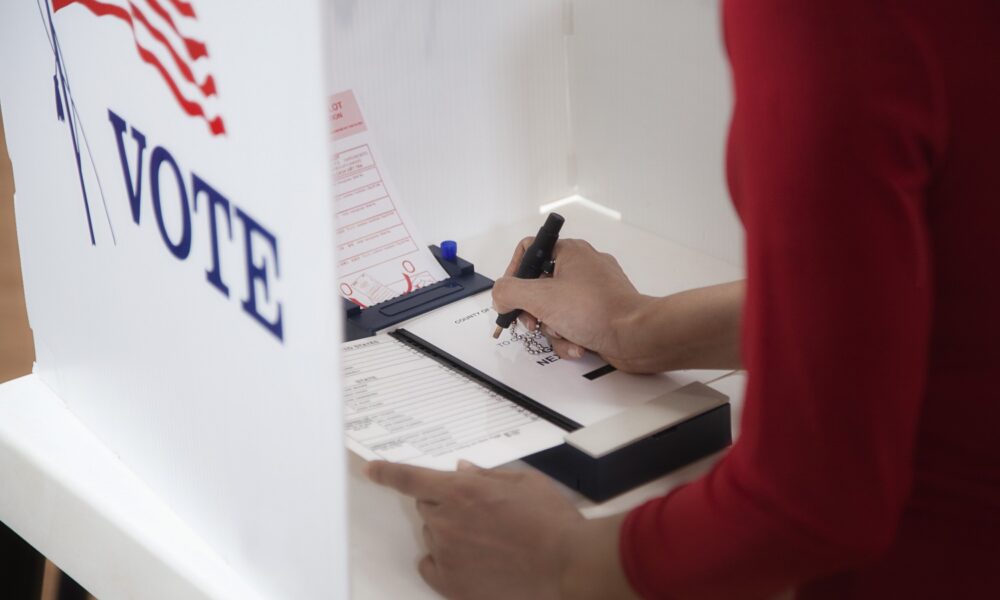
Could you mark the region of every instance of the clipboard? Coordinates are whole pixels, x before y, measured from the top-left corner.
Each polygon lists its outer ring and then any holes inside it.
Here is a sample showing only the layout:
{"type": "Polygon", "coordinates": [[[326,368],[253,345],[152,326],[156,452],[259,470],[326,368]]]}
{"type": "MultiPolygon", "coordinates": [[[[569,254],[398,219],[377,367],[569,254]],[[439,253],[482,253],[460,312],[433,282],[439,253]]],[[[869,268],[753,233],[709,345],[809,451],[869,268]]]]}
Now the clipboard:
{"type": "MultiPolygon", "coordinates": [[[[445,351],[405,328],[388,332],[390,336],[566,431],[563,444],[521,458],[526,462],[595,502],[601,502],[727,447],[732,443],[730,406],[727,396],[702,383],[692,383],[650,399],[646,402],[585,426],[474,367],[453,354],[445,351]]],[[[455,261],[443,261],[439,248],[431,246],[431,250],[451,277],[438,283],[366,309],[345,301],[345,340],[350,341],[370,336],[403,322],[491,288],[494,281],[474,271],[473,264],[456,257],[455,261]]]]}

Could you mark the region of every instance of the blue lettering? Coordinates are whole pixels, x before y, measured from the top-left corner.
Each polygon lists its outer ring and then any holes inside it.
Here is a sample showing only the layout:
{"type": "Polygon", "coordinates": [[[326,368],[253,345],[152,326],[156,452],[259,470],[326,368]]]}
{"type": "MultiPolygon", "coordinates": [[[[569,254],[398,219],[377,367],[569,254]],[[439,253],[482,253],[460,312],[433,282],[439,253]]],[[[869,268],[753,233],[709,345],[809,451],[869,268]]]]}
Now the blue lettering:
{"type": "Polygon", "coordinates": [[[278,250],[276,237],[238,207],[235,207],[235,215],[243,222],[247,283],[247,297],[241,302],[244,310],[279,339],[283,340],[282,306],[280,302],[276,302],[276,318],[271,322],[259,312],[256,284],[260,282],[264,296],[265,302],[269,301],[267,263],[266,257],[262,257],[262,261],[259,265],[254,259],[253,242],[255,234],[261,238],[268,244],[273,263],[275,278],[279,276],[278,250]]]}
{"type": "MultiPolygon", "coordinates": [[[[272,298],[273,285],[279,278],[278,239],[271,231],[230,201],[227,197],[192,172],[189,204],[189,191],[180,167],[172,154],[162,146],[154,146],[151,151],[146,169],[149,174],[153,209],[161,238],[168,249],[177,259],[185,261],[191,253],[193,232],[192,211],[197,212],[199,208],[199,197],[204,196],[208,219],[211,254],[211,267],[205,271],[206,280],[226,297],[230,297],[230,290],[223,278],[220,247],[220,212],[225,222],[225,242],[233,242],[232,212],[242,224],[246,274],[247,294],[241,302],[242,310],[283,343],[283,304],[276,298],[272,298]],[[176,184],[181,219],[180,232],[172,238],[164,221],[160,177],[165,166],[171,170],[176,184]]],[[[130,127],[120,116],[109,110],[108,116],[114,130],[126,189],[134,222],[140,224],[144,154],[147,138],[134,127],[130,127]],[[126,157],[125,136],[129,128],[136,145],[135,176],[126,157]]]]}
{"type": "Polygon", "coordinates": [[[232,228],[230,203],[228,199],[192,172],[192,199],[194,210],[198,211],[198,196],[203,193],[208,196],[208,212],[212,258],[212,268],[206,271],[206,279],[226,296],[229,297],[229,289],[222,279],[218,240],[218,229],[217,208],[222,206],[229,240],[232,240],[232,228]]]}
{"type": "Polygon", "coordinates": [[[191,247],[191,217],[186,190],[180,170],[173,157],[168,151],[160,146],[153,149],[150,161],[150,168],[153,206],[161,235],[164,242],[176,258],[184,260],[188,257],[191,247]],[[182,217],[182,227],[180,240],[176,243],[171,240],[164,224],[161,205],[159,180],[161,168],[165,162],[173,169],[177,184],[182,217]]]}
{"type": "Polygon", "coordinates": [[[138,144],[136,164],[137,172],[134,185],[130,173],[130,169],[127,162],[124,141],[124,135],[127,125],[123,119],[109,109],[108,113],[110,121],[116,133],[116,141],[133,217],[136,224],[140,223],[140,208],[143,154],[146,144],[146,137],[134,127],[131,128],[133,138],[138,144]]]}

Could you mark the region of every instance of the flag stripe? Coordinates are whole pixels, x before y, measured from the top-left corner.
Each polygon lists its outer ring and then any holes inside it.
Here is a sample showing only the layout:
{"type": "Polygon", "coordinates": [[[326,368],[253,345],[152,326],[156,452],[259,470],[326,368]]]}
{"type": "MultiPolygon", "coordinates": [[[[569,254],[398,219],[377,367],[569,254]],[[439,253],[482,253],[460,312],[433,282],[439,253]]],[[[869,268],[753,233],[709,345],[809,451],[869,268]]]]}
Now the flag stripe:
{"type": "Polygon", "coordinates": [[[184,0],[170,0],[171,5],[182,15],[188,17],[192,18],[196,18],[196,16],[192,5],[184,0]]]}
{"type": "MultiPolygon", "coordinates": [[[[209,73],[200,84],[196,79],[191,66],[182,58],[163,32],[153,25],[146,16],[133,2],[125,0],[131,10],[127,12],[120,6],[103,2],[80,2],[93,10],[93,6],[98,4],[103,6],[106,14],[127,21],[134,28],[133,17],[150,33],[154,40],[161,44],[168,52],[183,78],[200,89],[203,94],[207,96],[214,95],[216,90],[213,79],[209,73]]],[[[79,0],[61,0],[60,8],[81,1],[79,0]]]]}
{"type": "MultiPolygon", "coordinates": [[[[132,31],[135,46],[142,60],[156,69],[170,90],[172,94],[184,112],[193,117],[200,117],[208,123],[210,131],[213,135],[219,135],[225,132],[224,124],[220,116],[209,117],[200,102],[187,98],[181,91],[173,78],[155,54],[141,44],[136,36],[135,26],[131,14],[120,6],[103,3],[96,0],[53,0],[53,10],[57,11],[71,4],[81,4],[97,16],[113,16],[128,23],[132,31]]],[[[214,80],[209,76],[202,85],[214,94],[214,80]]]]}
{"type": "MultiPolygon", "coordinates": [[[[199,102],[187,99],[181,92],[169,74],[155,55],[136,41],[135,45],[142,59],[156,69],[167,84],[175,98],[185,112],[190,116],[203,118],[209,126],[210,131],[214,135],[225,133],[224,125],[221,117],[209,118],[199,102]]],[[[78,0],[83,3],[91,0],[78,0]]]]}
{"type": "Polygon", "coordinates": [[[149,31],[153,38],[165,47],[170,55],[181,74],[187,81],[199,87],[206,96],[211,95],[205,91],[209,86],[208,77],[202,83],[198,83],[195,79],[192,69],[182,57],[177,52],[173,46],[163,33],[151,24],[141,10],[130,1],[129,4],[132,16],[137,20],[149,31]]]}
{"type": "Polygon", "coordinates": [[[181,33],[170,13],[156,0],[147,0],[147,2],[154,12],[160,16],[182,40],[186,47],[192,61],[200,58],[208,56],[207,48],[203,42],[187,37],[181,33]]]}

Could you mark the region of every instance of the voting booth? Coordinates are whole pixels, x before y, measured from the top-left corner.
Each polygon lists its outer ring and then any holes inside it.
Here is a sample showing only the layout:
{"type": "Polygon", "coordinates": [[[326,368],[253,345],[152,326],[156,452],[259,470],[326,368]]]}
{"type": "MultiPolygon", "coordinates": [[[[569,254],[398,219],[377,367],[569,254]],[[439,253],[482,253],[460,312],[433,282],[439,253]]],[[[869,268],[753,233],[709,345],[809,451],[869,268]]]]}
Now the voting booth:
{"type": "Polygon", "coordinates": [[[631,220],[674,240],[720,257],[736,259],[740,240],[722,184],[722,155],[728,97],[713,6],[681,3],[616,3],[587,1],[441,4],[339,3],[333,31],[332,73],[339,291],[345,303],[347,339],[353,340],[383,331],[392,339],[345,346],[345,419],[349,447],[364,456],[448,469],[460,457],[488,467],[521,458],[594,501],[602,501],[730,444],[730,416],[725,399],[698,384],[719,374],[685,373],[645,378],[618,373],[594,354],[570,365],[543,344],[527,355],[519,349],[525,334],[511,333],[492,343],[485,336],[491,319],[488,293],[468,300],[484,283],[440,270],[449,263],[425,251],[413,232],[430,232],[431,243],[474,234],[570,203],[583,203],[613,218],[631,220]],[[508,401],[501,408],[472,392],[445,403],[436,391],[457,389],[461,381],[471,381],[508,401]],[[392,394],[412,378],[417,364],[427,365],[407,397],[392,394]],[[517,417],[515,406],[554,425],[549,431],[517,417]],[[415,353],[426,357],[396,371],[390,363],[415,353]],[[487,427],[478,421],[480,412],[512,426],[487,427]],[[431,377],[434,360],[459,375],[431,377]],[[695,41],[701,25],[701,56],[676,36],[695,41]]]}
{"type": "MultiPolygon", "coordinates": [[[[555,379],[515,377],[503,366],[526,359],[510,338],[469,346],[465,331],[493,322],[488,292],[521,237],[532,234],[548,211],[567,214],[566,236],[598,237],[612,231],[637,248],[624,265],[644,293],[663,293],[740,276],[742,239],[724,187],[723,151],[731,99],[715,4],[689,1],[518,0],[473,2],[320,0],[225,3],[202,0],[31,0],[0,8],[0,53],[0,103],[16,185],[15,208],[27,304],[37,355],[33,375],[0,387],[0,469],[9,479],[0,493],[0,518],[100,598],[372,598],[387,593],[372,573],[375,554],[389,556],[380,568],[403,570],[412,535],[391,552],[374,530],[407,518],[396,503],[361,487],[358,455],[452,468],[459,457],[490,467],[550,450],[532,462],[572,488],[581,467],[564,456],[567,433],[485,380],[539,401],[555,379]],[[474,424],[480,438],[451,435],[447,449],[421,429],[404,440],[368,413],[372,362],[355,358],[379,345],[385,353],[413,353],[415,337],[423,341],[420,361],[450,356],[467,367],[426,374],[467,390],[484,409],[507,418],[474,424]],[[440,301],[352,335],[350,329],[379,310],[435,288],[440,301]],[[458,240],[457,257],[441,256],[444,240],[458,240]],[[445,287],[461,279],[467,293],[450,298],[445,287]],[[378,505],[393,516],[368,514],[378,505]]],[[[604,422],[604,433],[659,419],[662,426],[632,432],[639,439],[657,437],[689,421],[650,401],[682,388],[681,402],[707,403],[713,425],[686,433],[696,446],[612,489],[618,494],[728,444],[730,415],[726,395],[704,385],[726,374],[691,373],[634,381],[606,370],[592,402],[568,407],[574,423],[604,422]],[[632,424],[612,420],[632,408],[632,424]]],[[[556,364],[551,350],[531,359],[542,369],[604,370],[597,356],[580,365],[556,364]]],[[[571,443],[607,455],[623,448],[588,432],[571,443]]],[[[428,589],[396,587],[400,597],[421,597],[428,589]]],[[[444,399],[430,387],[425,406],[444,399]]]]}
{"type": "MultiPolygon", "coordinates": [[[[329,309],[335,303],[331,195],[324,81],[329,10],[324,2],[263,3],[173,2],[104,2],[44,0],[6,4],[2,10],[0,99],[16,184],[16,217],[28,311],[36,346],[35,385],[47,388],[234,573],[244,589],[215,589],[210,581],[171,591],[136,584],[135,597],[218,595],[230,597],[344,597],[348,590],[343,462],[337,362],[338,317],[329,309]]],[[[69,572],[90,588],[102,566],[89,565],[69,572]]],[[[18,481],[4,481],[4,512],[15,509],[18,481]]],[[[98,583],[93,593],[123,594],[98,583]]]]}

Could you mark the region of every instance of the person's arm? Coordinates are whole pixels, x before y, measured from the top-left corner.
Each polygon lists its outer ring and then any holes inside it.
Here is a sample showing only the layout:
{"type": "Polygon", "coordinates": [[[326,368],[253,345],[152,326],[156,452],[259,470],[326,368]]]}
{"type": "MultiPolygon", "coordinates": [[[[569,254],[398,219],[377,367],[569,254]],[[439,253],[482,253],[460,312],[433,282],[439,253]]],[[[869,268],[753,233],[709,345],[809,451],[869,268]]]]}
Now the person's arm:
{"type": "Polygon", "coordinates": [[[728,283],[689,290],[661,298],[653,298],[642,304],[616,324],[616,329],[629,339],[629,354],[623,358],[626,370],[634,372],[653,372],[694,368],[709,369],[737,369],[742,367],[740,352],[740,330],[745,288],[745,282],[741,280],[728,283]]]}
{"type": "Polygon", "coordinates": [[[505,275],[497,280],[493,290],[494,305],[501,314],[517,307],[525,310],[521,320],[532,329],[536,318],[543,322],[543,329],[562,358],[578,358],[585,349],[598,353],[616,367],[629,372],[651,373],[688,368],[740,368],[739,335],[744,289],[744,283],[740,281],[691,290],[661,298],[639,294],[613,257],[598,251],[582,240],[559,240],[554,253],[557,266],[553,277],[533,280],[515,279],[512,274],[531,238],[526,238],[518,246],[505,275]]]}
{"type": "MultiPolygon", "coordinates": [[[[494,591],[505,597],[625,597],[627,584],[644,597],[710,598],[767,597],[799,583],[878,559],[893,541],[910,490],[930,331],[930,258],[922,195],[943,143],[919,51],[882,4],[856,0],[807,2],[727,2],[727,23],[739,26],[729,38],[736,77],[737,108],[732,131],[738,150],[731,174],[748,232],[744,354],[749,374],[741,436],[727,456],[705,477],[619,517],[586,523],[540,474],[518,476],[504,472],[443,474],[404,465],[372,462],[371,479],[417,498],[430,554],[421,564],[421,573],[442,595],[462,597],[494,591]]],[[[567,329],[580,319],[566,319],[547,301],[523,307],[590,349],[614,339],[582,336],[607,329],[607,318],[593,306],[583,307],[602,325],[592,331],[567,329]]],[[[601,286],[620,295],[610,307],[634,300],[622,278],[608,267],[608,277],[578,281],[581,291],[601,286]]],[[[543,299],[553,281],[521,282],[502,277],[495,299],[502,310],[506,286],[521,287],[525,298],[543,299]]],[[[555,280],[573,273],[560,256],[555,280]]],[[[578,303],[593,302],[593,295],[568,296],[578,303]]]]}
{"type": "Polygon", "coordinates": [[[748,378],[740,439],[708,476],[631,511],[622,527],[622,561],[631,584],[644,597],[716,598],[763,597],[846,570],[856,570],[879,561],[892,546],[911,491],[931,332],[931,252],[925,202],[935,167],[945,154],[944,129],[937,85],[902,15],[888,4],[854,0],[807,2],[726,2],[726,26],[735,79],[736,105],[730,140],[730,182],[747,230],[747,284],[743,346],[748,378]]]}

